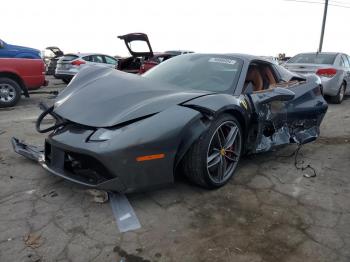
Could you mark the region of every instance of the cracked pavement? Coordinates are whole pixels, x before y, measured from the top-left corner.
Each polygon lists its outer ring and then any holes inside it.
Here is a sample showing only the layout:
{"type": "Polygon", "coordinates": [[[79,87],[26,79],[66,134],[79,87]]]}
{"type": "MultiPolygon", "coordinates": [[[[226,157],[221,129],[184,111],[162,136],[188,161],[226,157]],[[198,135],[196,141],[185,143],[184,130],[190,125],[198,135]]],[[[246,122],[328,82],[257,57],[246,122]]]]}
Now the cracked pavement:
{"type": "MultiPolygon", "coordinates": [[[[334,261],[341,262],[350,261],[350,99],[345,100],[341,105],[330,105],[321,129],[321,137],[315,142],[302,147],[298,160],[315,168],[317,176],[313,178],[303,177],[310,169],[302,171],[295,168],[294,157],[290,157],[297,147],[292,145],[273,152],[246,157],[242,160],[234,178],[223,188],[208,191],[189,184],[186,179],[179,178],[174,186],[151,192],[127,195],[142,225],[140,229],[124,233],[119,232],[109,204],[96,204],[84,188],[50,175],[34,163],[14,153],[9,142],[10,137],[16,136],[36,145],[41,145],[45,136],[35,132],[34,123],[39,112],[37,105],[40,100],[51,101],[48,95],[37,95],[29,99],[22,99],[17,107],[0,110],[0,261],[120,261],[123,256],[127,262],[142,261],[216,261],[255,262],[285,261],[289,262],[334,261]],[[32,235],[34,244],[28,245],[27,235],[32,235]]],[[[46,90],[59,90],[65,86],[54,79],[46,90]]]]}

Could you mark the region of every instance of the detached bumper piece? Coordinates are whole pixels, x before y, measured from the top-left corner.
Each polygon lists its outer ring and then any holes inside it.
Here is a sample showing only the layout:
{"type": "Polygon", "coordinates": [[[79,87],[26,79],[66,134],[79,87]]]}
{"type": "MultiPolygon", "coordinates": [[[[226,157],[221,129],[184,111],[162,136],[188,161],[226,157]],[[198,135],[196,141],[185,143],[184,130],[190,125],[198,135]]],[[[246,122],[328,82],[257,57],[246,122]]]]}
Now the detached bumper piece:
{"type": "Polygon", "coordinates": [[[20,140],[14,137],[12,137],[11,141],[14,151],[19,154],[29,159],[39,162],[44,160],[44,150],[41,148],[34,146],[28,145],[22,142],[20,142],[20,140]]]}
{"type": "Polygon", "coordinates": [[[102,164],[92,157],[90,156],[78,153],[68,152],[54,146],[46,142],[44,150],[34,146],[25,144],[16,138],[12,138],[11,140],[14,151],[19,154],[27,158],[38,162],[41,166],[52,174],[87,187],[108,190],[112,190],[120,192],[124,192],[125,188],[118,178],[110,175],[107,169],[102,164]]]}

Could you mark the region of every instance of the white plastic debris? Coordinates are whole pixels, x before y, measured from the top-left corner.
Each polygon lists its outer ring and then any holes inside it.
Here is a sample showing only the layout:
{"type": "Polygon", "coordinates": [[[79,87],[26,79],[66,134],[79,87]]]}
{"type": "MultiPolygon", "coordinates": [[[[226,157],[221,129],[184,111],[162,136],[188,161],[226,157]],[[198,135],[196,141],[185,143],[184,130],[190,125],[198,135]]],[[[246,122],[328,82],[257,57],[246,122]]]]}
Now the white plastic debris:
{"type": "Polygon", "coordinates": [[[110,202],[112,210],[118,226],[120,232],[125,232],[138,229],[141,228],[140,222],[139,221],[133,209],[125,195],[120,194],[116,193],[109,193],[110,202]]]}

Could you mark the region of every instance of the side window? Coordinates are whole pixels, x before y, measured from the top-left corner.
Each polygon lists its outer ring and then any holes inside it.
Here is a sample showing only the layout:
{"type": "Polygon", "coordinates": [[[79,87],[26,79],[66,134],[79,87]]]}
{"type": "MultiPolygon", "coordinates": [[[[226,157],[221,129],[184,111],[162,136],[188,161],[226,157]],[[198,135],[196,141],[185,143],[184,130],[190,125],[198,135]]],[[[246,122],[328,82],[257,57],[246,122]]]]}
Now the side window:
{"type": "Polygon", "coordinates": [[[346,68],[350,68],[350,64],[347,56],[343,55],[342,57],[344,61],[345,66],[346,68]]]}
{"type": "Polygon", "coordinates": [[[83,59],[83,60],[91,62],[92,60],[91,56],[86,56],[81,58],[83,59]]]}
{"type": "Polygon", "coordinates": [[[341,67],[345,67],[345,65],[344,61],[343,56],[340,56],[340,58],[338,62],[338,65],[341,67]]]}
{"type": "Polygon", "coordinates": [[[99,63],[103,63],[103,57],[100,55],[93,55],[91,56],[92,58],[92,62],[99,63]]]}
{"type": "Polygon", "coordinates": [[[111,57],[107,56],[105,56],[105,60],[107,64],[110,64],[115,65],[117,62],[117,60],[111,57]]]}

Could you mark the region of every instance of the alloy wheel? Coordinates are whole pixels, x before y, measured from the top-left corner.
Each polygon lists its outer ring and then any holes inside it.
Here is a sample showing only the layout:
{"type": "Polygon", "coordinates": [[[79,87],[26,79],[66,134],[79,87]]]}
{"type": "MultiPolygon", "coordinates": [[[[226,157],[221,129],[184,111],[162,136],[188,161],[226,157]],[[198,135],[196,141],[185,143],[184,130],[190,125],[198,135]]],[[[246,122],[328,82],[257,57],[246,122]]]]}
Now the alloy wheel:
{"type": "Polygon", "coordinates": [[[235,122],[231,121],[226,121],[219,126],[214,133],[210,141],[208,150],[207,155],[207,168],[209,176],[212,181],[216,183],[222,183],[231,177],[237,166],[240,157],[241,147],[242,142],[241,133],[240,129],[235,122]]]}

